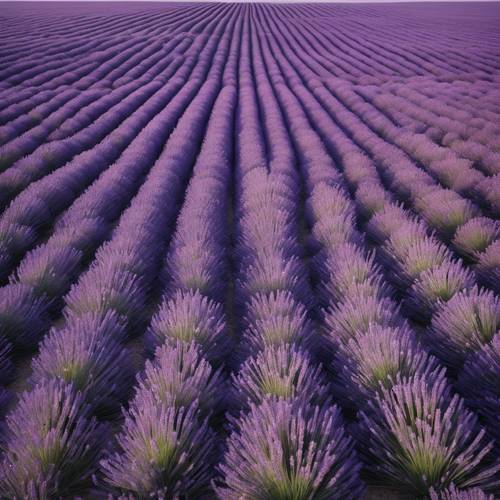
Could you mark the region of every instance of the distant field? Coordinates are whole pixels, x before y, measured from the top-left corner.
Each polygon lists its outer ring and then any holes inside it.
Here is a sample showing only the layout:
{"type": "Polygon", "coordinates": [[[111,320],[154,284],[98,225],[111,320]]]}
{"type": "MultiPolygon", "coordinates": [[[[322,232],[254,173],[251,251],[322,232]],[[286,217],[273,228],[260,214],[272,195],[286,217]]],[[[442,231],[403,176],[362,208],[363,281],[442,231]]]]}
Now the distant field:
{"type": "Polygon", "coordinates": [[[291,500],[368,499],[494,500],[500,491],[500,3],[307,4],[0,2],[0,499],[114,498],[291,500]]]}

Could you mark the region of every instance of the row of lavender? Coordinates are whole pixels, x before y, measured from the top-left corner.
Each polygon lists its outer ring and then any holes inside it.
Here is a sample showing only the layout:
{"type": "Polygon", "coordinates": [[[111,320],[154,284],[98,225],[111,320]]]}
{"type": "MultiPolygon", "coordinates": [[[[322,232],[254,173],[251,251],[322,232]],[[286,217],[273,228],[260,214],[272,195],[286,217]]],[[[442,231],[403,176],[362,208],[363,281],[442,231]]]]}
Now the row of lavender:
{"type": "MultiPolygon", "coordinates": [[[[386,36],[375,22],[382,7],[333,6],[196,5],[116,13],[106,16],[47,17],[43,28],[28,17],[15,19],[30,34],[20,40],[8,29],[0,64],[2,107],[0,133],[0,249],[0,415],[5,418],[1,433],[0,493],[7,498],[53,498],[83,495],[134,498],[361,498],[366,483],[401,489],[417,497],[480,499],[499,491],[500,339],[498,185],[498,108],[494,99],[499,66],[494,36],[479,36],[473,55],[454,51],[445,37],[438,40],[446,57],[407,31],[410,12],[395,6],[387,22],[399,28],[386,36]],[[80,39],[63,52],[49,35],[69,34],[80,39]],[[356,36],[360,18],[374,25],[362,39],[356,36]],[[19,367],[32,357],[29,374],[19,367]]],[[[432,35],[429,22],[418,29],[432,35]]],[[[458,36],[452,21],[449,33],[458,36]]]]}

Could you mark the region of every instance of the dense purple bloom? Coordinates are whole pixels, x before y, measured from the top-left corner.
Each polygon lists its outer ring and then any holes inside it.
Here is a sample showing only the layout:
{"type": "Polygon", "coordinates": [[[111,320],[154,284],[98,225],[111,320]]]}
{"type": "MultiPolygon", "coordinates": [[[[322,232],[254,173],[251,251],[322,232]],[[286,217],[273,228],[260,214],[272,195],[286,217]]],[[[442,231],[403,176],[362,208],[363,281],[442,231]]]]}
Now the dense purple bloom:
{"type": "Polygon", "coordinates": [[[402,487],[411,498],[477,496],[499,492],[500,469],[491,474],[500,452],[498,322],[500,283],[500,67],[499,4],[381,6],[172,4],[159,5],[60,3],[49,7],[3,2],[0,17],[0,414],[0,498],[210,499],[299,500],[361,498],[360,468],[333,401],[341,402],[366,463],[366,479],[385,488],[402,487]],[[59,424],[70,449],[38,450],[50,426],[59,424]],[[47,406],[60,399],[76,414],[47,422],[47,406]],[[91,418],[110,422],[108,436],[91,418]]]}
{"type": "Polygon", "coordinates": [[[133,406],[126,416],[123,432],[118,436],[119,453],[115,453],[101,463],[107,482],[115,489],[124,493],[131,493],[140,497],[177,498],[181,496],[194,497],[208,493],[214,464],[215,434],[199,416],[199,406],[195,403],[188,407],[174,407],[159,403],[151,394],[150,397],[142,399],[140,405],[133,406]]]}
{"type": "Polygon", "coordinates": [[[244,276],[240,281],[240,283],[247,295],[262,294],[268,294],[283,291],[291,291],[297,299],[304,299],[309,298],[307,293],[308,289],[306,278],[302,265],[297,257],[286,259],[279,255],[269,254],[265,253],[258,258],[255,262],[245,269],[244,276]]]}
{"type": "Polygon", "coordinates": [[[480,415],[484,418],[489,430],[496,441],[497,446],[499,446],[500,440],[500,333],[497,333],[489,343],[485,344],[482,348],[468,356],[461,371],[460,371],[457,384],[458,388],[465,398],[468,404],[480,415]]]}
{"type": "Polygon", "coordinates": [[[350,339],[344,344],[340,344],[333,361],[332,372],[334,376],[334,394],[344,399],[346,403],[355,407],[360,404],[364,406],[366,401],[374,396],[384,388],[389,388],[395,384],[415,376],[435,377],[439,366],[437,360],[424,351],[417,343],[414,338],[414,334],[405,327],[392,327],[373,324],[366,331],[359,334],[350,339]]]}
{"type": "Polygon", "coordinates": [[[330,341],[335,345],[342,342],[346,343],[352,338],[367,331],[371,325],[376,325],[392,327],[396,327],[404,325],[399,314],[399,309],[395,302],[390,299],[386,298],[379,299],[375,297],[361,295],[348,298],[344,301],[335,305],[327,310],[325,318],[325,331],[330,341]]]}
{"type": "MultiPolygon", "coordinates": [[[[218,298],[222,295],[224,287],[224,276],[220,274],[221,268],[222,258],[221,254],[205,244],[205,240],[200,237],[200,241],[193,243],[191,240],[187,245],[181,246],[175,246],[168,260],[167,276],[170,281],[169,286],[174,289],[187,291],[192,290],[198,290],[203,294],[214,298],[218,298]]],[[[193,235],[192,240],[196,239],[193,235]]]]}
{"type": "Polygon", "coordinates": [[[376,296],[380,298],[391,295],[391,289],[384,283],[380,268],[374,261],[375,257],[374,253],[367,255],[358,247],[352,244],[345,244],[321,255],[321,275],[322,281],[320,288],[323,303],[327,305],[361,292],[371,296],[376,296]]]}
{"type": "Polygon", "coordinates": [[[474,287],[475,281],[473,273],[457,261],[450,262],[446,261],[438,266],[434,267],[422,272],[410,288],[408,298],[404,303],[410,310],[414,319],[429,319],[439,305],[449,300],[456,294],[462,291],[474,287]]]}
{"type": "Polygon", "coordinates": [[[404,223],[408,220],[408,214],[401,206],[393,204],[388,204],[383,210],[374,215],[366,226],[366,230],[370,237],[379,243],[383,242],[404,223]]]}
{"type": "Polygon", "coordinates": [[[220,370],[214,370],[205,359],[199,345],[194,341],[190,343],[174,338],[171,343],[157,348],[154,360],[146,362],[145,370],[138,378],[138,387],[132,405],[139,407],[143,401],[150,395],[160,404],[178,407],[188,407],[197,402],[201,412],[207,417],[218,410],[224,394],[222,376],[220,370]]]}
{"type": "Polygon", "coordinates": [[[90,416],[90,407],[85,404],[83,396],[70,385],[59,381],[51,381],[37,386],[33,391],[24,393],[14,411],[7,416],[7,441],[0,469],[0,491],[5,495],[12,498],[39,498],[47,500],[61,496],[71,496],[83,493],[92,483],[91,475],[95,472],[101,452],[101,446],[105,436],[103,426],[96,423],[90,416]]]}
{"type": "Polygon", "coordinates": [[[39,354],[32,362],[32,383],[36,384],[55,378],[71,383],[77,390],[81,391],[95,414],[115,410],[128,394],[133,380],[133,374],[130,356],[122,345],[125,335],[125,327],[114,312],[110,311],[105,314],[89,313],[79,317],[71,317],[61,330],[53,329],[48,337],[42,343],[39,354]]]}
{"type": "Polygon", "coordinates": [[[458,228],[452,241],[453,246],[457,249],[460,254],[472,261],[476,262],[479,258],[482,252],[494,241],[500,237],[500,225],[497,221],[484,217],[477,217],[470,220],[466,223],[458,228]]]}
{"type": "Polygon", "coordinates": [[[344,192],[337,188],[328,185],[324,183],[320,183],[315,188],[312,194],[308,199],[307,209],[309,217],[311,221],[316,220],[320,217],[324,217],[330,219],[333,217],[343,216],[347,219],[354,219],[355,215],[354,206],[344,192]]]}
{"type": "Polygon", "coordinates": [[[8,209],[8,215],[10,220],[20,225],[30,227],[34,229],[39,229],[46,221],[50,220],[50,211],[48,205],[41,199],[37,197],[30,198],[29,203],[24,204],[23,206],[14,204],[8,209]]]}
{"type": "Polygon", "coordinates": [[[320,366],[314,366],[309,356],[304,352],[288,344],[265,347],[255,358],[249,358],[241,367],[237,375],[233,375],[233,384],[232,403],[236,409],[248,409],[251,404],[260,404],[266,398],[280,398],[288,400],[296,399],[310,403],[319,403],[327,400],[329,390],[320,366]]]}
{"type": "Polygon", "coordinates": [[[161,308],[153,318],[147,334],[148,349],[151,353],[157,345],[174,344],[178,341],[189,343],[193,342],[199,345],[208,360],[213,361],[219,361],[223,359],[227,351],[228,341],[222,308],[219,304],[205,297],[198,291],[180,291],[175,293],[173,297],[162,304],[161,308]]]}
{"type": "Polygon", "coordinates": [[[494,500],[494,496],[489,494],[484,493],[480,488],[473,488],[461,490],[452,485],[448,489],[437,492],[432,488],[429,493],[430,495],[430,500],[494,500]]]}
{"type": "Polygon", "coordinates": [[[119,316],[133,324],[137,323],[143,315],[145,300],[140,285],[140,279],[130,272],[112,269],[99,272],[95,269],[91,269],[73,286],[65,298],[66,306],[65,314],[80,316],[90,312],[103,313],[114,310],[119,316]]]}
{"type": "Polygon", "coordinates": [[[446,191],[437,190],[426,195],[418,202],[418,206],[424,219],[446,239],[452,238],[457,228],[479,214],[478,209],[468,200],[461,198],[454,192],[446,191]],[[445,196],[452,193],[454,196],[445,196]]]}
{"type": "Polygon", "coordinates": [[[496,484],[495,476],[500,470],[500,464],[487,465],[487,458],[493,444],[485,439],[483,430],[477,427],[477,418],[465,408],[463,400],[452,393],[442,370],[439,377],[430,378],[421,375],[399,382],[388,389],[383,389],[376,399],[368,402],[368,409],[360,414],[359,441],[365,444],[362,448],[368,470],[398,487],[423,495],[432,487],[440,490],[454,483],[460,487],[480,486],[488,489],[496,484]]]}
{"type": "Polygon", "coordinates": [[[52,236],[50,240],[53,245],[60,247],[70,246],[77,250],[81,251],[83,255],[87,255],[94,249],[95,243],[104,240],[108,227],[105,221],[98,218],[86,219],[79,221],[77,227],[68,226],[58,229],[52,236]]]}
{"type": "Polygon", "coordinates": [[[451,261],[451,255],[447,247],[432,238],[417,234],[407,238],[401,238],[401,233],[397,233],[391,237],[385,251],[389,258],[389,263],[392,263],[391,277],[395,283],[404,289],[413,283],[422,273],[435,267],[451,261]]]}
{"type": "Polygon", "coordinates": [[[15,277],[12,281],[26,284],[32,286],[35,293],[39,296],[46,296],[51,299],[60,297],[66,290],[69,287],[70,281],[75,274],[79,266],[82,256],[81,252],[70,247],[61,247],[49,248],[41,247],[29,253],[17,269],[15,277]]]}
{"type": "Polygon", "coordinates": [[[381,186],[378,183],[368,181],[360,183],[356,191],[356,204],[364,217],[368,219],[380,212],[391,202],[391,195],[381,186]]]}
{"type": "Polygon", "coordinates": [[[15,263],[15,259],[20,257],[25,249],[30,247],[36,239],[36,235],[34,230],[27,226],[2,220],[0,223],[0,279],[5,279],[15,263]]]}
{"type": "Polygon", "coordinates": [[[485,344],[491,341],[493,337],[500,329],[500,299],[490,291],[475,288],[457,294],[446,303],[442,305],[433,317],[427,339],[431,347],[444,362],[455,369],[459,369],[468,354],[479,349],[485,344]]]}
{"type": "Polygon", "coordinates": [[[489,245],[480,257],[476,267],[476,272],[481,283],[485,286],[494,290],[496,294],[500,294],[500,240],[497,240],[490,245],[489,245]]]}
{"type": "Polygon", "coordinates": [[[359,478],[360,465],[353,450],[352,442],[345,432],[339,410],[335,407],[321,407],[305,405],[300,401],[291,402],[283,400],[272,401],[266,400],[259,406],[252,405],[249,414],[242,419],[239,429],[234,431],[229,438],[227,451],[219,470],[224,475],[223,482],[217,492],[220,498],[234,499],[239,498],[316,498],[320,499],[335,498],[359,498],[363,488],[359,478]]]}
{"type": "Polygon", "coordinates": [[[307,316],[307,310],[301,303],[296,301],[290,292],[280,291],[268,295],[258,294],[251,299],[247,307],[247,314],[245,320],[248,327],[245,337],[246,346],[252,354],[268,346],[286,344],[296,344],[309,349],[316,345],[318,334],[312,330],[312,326],[307,316]]]}
{"type": "Polygon", "coordinates": [[[33,290],[30,286],[23,284],[13,284],[0,288],[0,334],[9,340],[15,348],[32,348],[39,340],[48,327],[47,305],[42,299],[37,297],[33,290]]]}
{"type": "Polygon", "coordinates": [[[312,228],[311,233],[312,236],[315,240],[314,244],[320,248],[325,247],[331,249],[346,243],[359,243],[360,241],[359,233],[355,229],[354,219],[348,215],[342,215],[338,216],[332,216],[328,218],[322,218],[317,221],[312,228]]]}

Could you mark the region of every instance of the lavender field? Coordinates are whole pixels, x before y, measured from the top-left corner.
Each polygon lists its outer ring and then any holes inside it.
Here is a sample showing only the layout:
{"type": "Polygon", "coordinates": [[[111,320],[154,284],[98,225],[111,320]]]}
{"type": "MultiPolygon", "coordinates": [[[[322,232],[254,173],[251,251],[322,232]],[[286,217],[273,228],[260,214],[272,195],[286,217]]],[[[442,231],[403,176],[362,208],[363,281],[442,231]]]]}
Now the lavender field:
{"type": "Polygon", "coordinates": [[[494,500],[500,492],[500,3],[352,4],[107,3],[0,3],[0,499],[131,499],[320,500],[369,499],[494,500]]]}

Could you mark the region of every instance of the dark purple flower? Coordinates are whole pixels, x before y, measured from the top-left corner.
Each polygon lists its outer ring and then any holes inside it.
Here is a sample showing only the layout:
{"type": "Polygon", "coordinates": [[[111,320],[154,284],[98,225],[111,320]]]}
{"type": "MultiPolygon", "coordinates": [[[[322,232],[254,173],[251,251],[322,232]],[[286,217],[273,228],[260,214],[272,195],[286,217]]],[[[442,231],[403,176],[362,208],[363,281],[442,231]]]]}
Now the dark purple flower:
{"type": "Polygon", "coordinates": [[[196,403],[188,407],[173,407],[160,403],[152,395],[147,399],[141,400],[141,405],[132,407],[126,417],[123,431],[118,437],[119,452],[100,462],[108,484],[115,489],[126,494],[132,493],[140,497],[161,497],[178,498],[184,496],[198,498],[209,491],[214,466],[215,434],[199,416],[199,408],[196,403]]]}
{"type": "Polygon", "coordinates": [[[391,289],[384,283],[380,268],[374,261],[374,253],[366,255],[359,247],[349,243],[337,247],[331,251],[325,252],[321,256],[317,256],[321,262],[320,274],[322,282],[319,287],[323,303],[328,305],[360,293],[381,298],[385,296],[391,296],[391,289]]]}
{"type": "Polygon", "coordinates": [[[10,281],[22,283],[32,286],[35,293],[39,296],[45,296],[51,299],[57,298],[64,294],[69,286],[79,267],[82,256],[81,252],[70,247],[57,247],[41,246],[31,252],[25,257],[16,271],[15,278],[10,281]]]}
{"type": "Polygon", "coordinates": [[[310,403],[319,403],[327,400],[329,389],[324,378],[321,367],[312,363],[310,357],[304,352],[288,344],[283,344],[276,346],[270,346],[259,352],[255,358],[249,358],[241,367],[237,375],[233,375],[233,385],[232,402],[237,409],[243,409],[247,410],[252,403],[258,405],[266,398],[280,398],[288,400],[296,399],[310,403]]]}
{"type": "Polygon", "coordinates": [[[458,228],[452,241],[453,245],[461,255],[474,262],[480,258],[480,255],[489,245],[500,237],[500,224],[496,221],[486,217],[477,217],[470,220],[458,228]]]}
{"type": "Polygon", "coordinates": [[[479,214],[477,207],[470,201],[462,198],[453,191],[437,189],[418,200],[417,207],[423,217],[431,227],[437,230],[444,238],[448,239],[452,238],[457,228],[479,214]]]}
{"type": "Polygon", "coordinates": [[[137,392],[131,404],[138,408],[142,406],[142,401],[151,396],[160,404],[179,407],[188,407],[196,402],[204,416],[209,416],[218,410],[224,395],[222,375],[220,369],[215,371],[204,357],[199,345],[194,341],[190,343],[177,339],[172,339],[171,343],[157,348],[154,360],[146,362],[145,371],[139,376],[137,392]]]}
{"type": "Polygon", "coordinates": [[[477,351],[468,356],[458,377],[457,386],[469,405],[482,417],[487,425],[487,428],[496,441],[497,447],[500,446],[500,333],[496,333],[492,340],[477,351]]]}
{"type": "Polygon", "coordinates": [[[90,417],[90,407],[84,403],[84,397],[69,384],[58,381],[50,381],[37,386],[34,390],[24,393],[15,409],[7,417],[7,440],[0,470],[0,491],[11,498],[39,498],[46,499],[83,494],[92,483],[92,476],[95,472],[105,438],[105,428],[90,417]]]}
{"type": "Polygon", "coordinates": [[[71,317],[62,329],[53,329],[48,337],[42,343],[39,354],[32,362],[32,383],[36,384],[55,378],[71,383],[77,390],[81,391],[94,413],[104,413],[118,409],[119,404],[128,396],[133,379],[133,369],[130,356],[123,346],[125,335],[125,327],[112,310],[104,314],[89,313],[79,317],[71,317]]]}
{"type": "Polygon", "coordinates": [[[479,488],[472,488],[461,490],[452,485],[448,489],[437,492],[432,488],[429,492],[430,500],[494,500],[494,494],[489,495],[484,492],[479,488]]]}
{"type": "Polygon", "coordinates": [[[458,396],[452,395],[443,370],[438,377],[416,376],[399,382],[388,389],[383,389],[375,399],[368,402],[368,409],[359,413],[360,424],[358,438],[363,445],[360,449],[365,456],[367,469],[379,478],[416,494],[425,495],[431,487],[441,490],[454,483],[460,487],[480,486],[486,488],[496,485],[495,475],[500,471],[500,464],[487,465],[488,457],[493,444],[485,439],[485,431],[477,427],[477,418],[465,408],[464,403],[458,396]]]}
{"type": "Polygon", "coordinates": [[[467,355],[477,350],[490,341],[500,328],[500,299],[492,292],[475,287],[457,294],[446,303],[440,306],[432,320],[427,339],[434,352],[448,365],[456,369],[460,368],[467,355]]]}
{"type": "Polygon", "coordinates": [[[439,306],[452,298],[453,296],[462,291],[473,287],[475,283],[475,278],[472,272],[463,266],[461,262],[457,261],[446,261],[442,264],[431,268],[422,272],[411,286],[408,292],[408,297],[405,301],[405,306],[408,307],[413,317],[418,320],[423,318],[428,320],[439,306]]]}
{"type": "Polygon", "coordinates": [[[152,320],[151,325],[147,333],[148,351],[153,352],[156,347],[165,344],[174,344],[178,341],[189,343],[193,342],[198,344],[209,361],[221,361],[227,353],[228,343],[227,333],[225,327],[223,311],[221,305],[205,297],[198,291],[179,291],[170,299],[164,302],[152,320]]]}
{"type": "Polygon", "coordinates": [[[489,245],[480,257],[476,267],[476,273],[481,284],[493,290],[496,294],[500,294],[500,240],[497,240],[490,245],[489,245]]]}
{"type": "Polygon", "coordinates": [[[16,348],[28,349],[34,347],[48,328],[49,324],[47,313],[48,307],[44,300],[36,296],[31,286],[23,284],[11,284],[4,287],[0,288],[0,335],[3,335],[16,348]]]}
{"type": "Polygon", "coordinates": [[[379,299],[371,296],[360,295],[350,297],[327,310],[325,317],[325,331],[330,341],[334,346],[342,342],[346,343],[352,338],[368,331],[370,325],[376,325],[392,327],[405,326],[399,314],[399,308],[394,301],[388,298],[379,299]]]}
{"type": "Polygon", "coordinates": [[[228,499],[241,498],[341,498],[350,499],[359,498],[363,489],[359,476],[360,466],[354,451],[351,439],[345,431],[340,413],[336,407],[303,405],[303,401],[265,400],[260,406],[251,405],[250,413],[241,419],[239,428],[229,436],[224,462],[219,466],[224,481],[217,491],[220,498],[228,499]]]}
{"type": "Polygon", "coordinates": [[[252,298],[247,306],[247,314],[244,322],[248,325],[243,342],[252,354],[268,346],[286,344],[293,344],[304,346],[306,350],[316,346],[318,334],[313,331],[312,326],[307,316],[307,310],[301,303],[296,301],[291,293],[286,291],[280,291],[270,294],[258,294],[252,298]]]}
{"type": "Polygon", "coordinates": [[[105,313],[109,311],[114,311],[123,319],[130,323],[131,327],[141,320],[144,310],[145,297],[141,287],[141,280],[135,275],[127,271],[117,269],[103,270],[96,268],[91,268],[71,289],[65,299],[66,305],[65,314],[68,318],[71,315],[80,316],[90,312],[105,313]]]}
{"type": "Polygon", "coordinates": [[[353,337],[346,343],[340,345],[333,361],[332,372],[334,376],[334,393],[343,399],[354,408],[359,405],[364,406],[369,398],[373,398],[382,388],[389,388],[393,385],[417,375],[434,376],[439,366],[437,360],[424,351],[414,338],[414,334],[406,327],[391,327],[372,324],[367,330],[353,337]]]}

